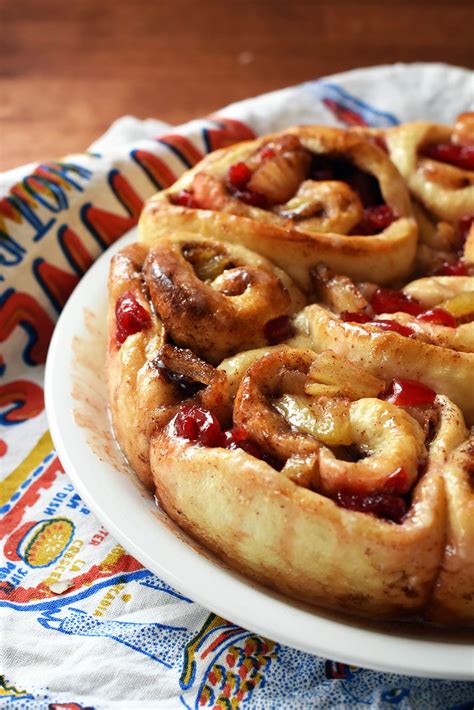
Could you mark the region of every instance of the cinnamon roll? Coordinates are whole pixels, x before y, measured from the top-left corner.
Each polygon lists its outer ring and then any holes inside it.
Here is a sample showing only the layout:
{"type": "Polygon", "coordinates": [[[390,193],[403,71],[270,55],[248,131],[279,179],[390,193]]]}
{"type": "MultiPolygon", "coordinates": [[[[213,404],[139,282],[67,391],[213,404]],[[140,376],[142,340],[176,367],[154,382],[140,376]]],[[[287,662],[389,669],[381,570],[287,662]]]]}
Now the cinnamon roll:
{"type": "Polygon", "coordinates": [[[402,124],[386,131],[386,141],[391,159],[407,182],[411,192],[429,211],[440,219],[456,224],[465,217],[474,213],[474,112],[460,115],[454,127],[420,121],[402,124]]]}
{"type": "Polygon", "coordinates": [[[358,279],[368,278],[376,273],[378,283],[392,282],[407,275],[412,267],[415,254],[417,230],[406,187],[399,173],[385,152],[373,141],[351,131],[324,127],[304,126],[239,144],[211,154],[183,176],[170,188],[149,200],[140,219],[141,240],[150,245],[168,233],[184,230],[215,238],[242,244],[270,259],[284,270],[306,291],[310,286],[309,269],[322,260],[337,270],[358,279]]]}
{"type": "Polygon", "coordinates": [[[149,463],[149,438],[154,428],[164,424],[173,414],[175,405],[199,391],[198,400],[217,402],[220,411],[226,410],[226,375],[212,366],[235,352],[258,346],[270,346],[293,337],[296,333],[291,316],[305,304],[304,296],[285,273],[263,258],[238,245],[225,244],[190,235],[163,239],[152,250],[136,244],[124,248],[112,260],[109,278],[108,356],[108,381],[111,413],[117,439],[135,471],[147,487],[152,485],[149,463]]]}
{"type": "Polygon", "coordinates": [[[344,130],[314,126],[299,127],[216,151],[147,203],[140,220],[140,241],[116,254],[110,268],[107,365],[111,413],[116,437],[132,467],[175,522],[233,566],[274,589],[316,605],[376,619],[410,619],[445,624],[474,624],[473,492],[472,487],[474,441],[465,427],[474,423],[474,237],[472,193],[472,116],[464,115],[453,129],[422,122],[386,130],[344,130]]]}
{"type": "Polygon", "coordinates": [[[447,396],[461,408],[468,424],[474,424],[474,398],[472,394],[474,383],[474,277],[430,277],[411,282],[401,290],[392,290],[365,284],[360,290],[347,277],[328,274],[326,269],[320,267],[315,274],[321,298],[320,303],[309,306],[305,311],[312,339],[312,346],[316,351],[331,350],[386,381],[396,378],[407,378],[421,382],[447,396]],[[347,280],[357,295],[347,288],[347,280]]]}
{"type": "Polygon", "coordinates": [[[182,408],[164,429],[157,431],[151,440],[151,462],[157,494],[163,508],[178,524],[239,569],[278,590],[314,604],[378,618],[419,616],[435,604],[431,594],[444,557],[447,515],[442,474],[449,454],[467,438],[461,411],[445,397],[426,388],[425,399],[407,408],[391,402],[383,381],[328,351],[319,355],[308,349],[284,348],[257,358],[244,374],[233,403],[232,421],[216,428],[212,442],[203,443],[198,424],[193,430],[188,421],[198,422],[201,412],[182,408]]]}

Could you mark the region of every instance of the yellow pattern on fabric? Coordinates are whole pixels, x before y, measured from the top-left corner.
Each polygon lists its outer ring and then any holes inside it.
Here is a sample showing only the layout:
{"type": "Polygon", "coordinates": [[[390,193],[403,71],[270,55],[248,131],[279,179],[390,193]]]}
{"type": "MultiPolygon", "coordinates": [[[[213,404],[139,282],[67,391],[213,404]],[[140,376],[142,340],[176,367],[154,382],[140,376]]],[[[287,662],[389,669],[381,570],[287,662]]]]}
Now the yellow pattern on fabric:
{"type": "Polygon", "coordinates": [[[47,431],[39,440],[35,446],[26,457],[3,482],[0,491],[0,506],[6,503],[11,497],[21,484],[35,468],[39,465],[46,455],[52,451],[54,447],[49,431],[47,431]]]}
{"type": "Polygon", "coordinates": [[[227,622],[219,616],[211,613],[207,618],[204,624],[197,634],[186,646],[184,652],[184,664],[181,679],[182,684],[186,687],[191,681],[193,666],[195,659],[196,652],[205,635],[207,635],[209,632],[218,628],[228,626],[227,622]]]}
{"type": "Polygon", "coordinates": [[[27,691],[21,690],[17,688],[13,685],[9,685],[7,680],[4,675],[0,675],[0,699],[9,697],[12,698],[30,697],[27,691]]]}

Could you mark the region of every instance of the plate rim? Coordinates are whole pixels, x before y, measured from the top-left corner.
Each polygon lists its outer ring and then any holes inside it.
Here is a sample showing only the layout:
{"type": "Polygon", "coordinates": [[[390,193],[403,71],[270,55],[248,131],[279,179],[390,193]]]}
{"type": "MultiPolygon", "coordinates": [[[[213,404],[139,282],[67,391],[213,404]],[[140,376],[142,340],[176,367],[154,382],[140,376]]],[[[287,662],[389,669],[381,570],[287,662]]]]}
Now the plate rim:
{"type": "MultiPolygon", "coordinates": [[[[159,524],[154,513],[152,532],[157,532],[157,539],[171,548],[168,555],[157,545],[152,556],[143,537],[149,526],[149,515],[145,520],[143,530],[132,530],[129,521],[117,520],[121,513],[113,506],[109,490],[100,483],[100,478],[94,479],[94,488],[90,487],[91,478],[83,461],[94,461],[99,473],[106,466],[89,447],[84,430],[73,419],[74,401],[71,394],[73,374],[72,339],[83,326],[83,314],[86,307],[94,311],[94,293],[99,291],[105,295],[109,262],[112,255],[137,235],[136,227],[118,240],[101,255],[77,285],[61,314],[55,328],[48,353],[45,374],[45,404],[51,435],[62,465],[80,494],[96,516],[122,545],[148,569],[157,574],[173,587],[204,607],[245,628],[283,644],[312,654],[381,672],[449,680],[474,680],[474,645],[469,643],[413,638],[378,631],[351,623],[329,619],[300,607],[297,602],[268,590],[252,580],[247,580],[238,573],[220,567],[179,538],[170,530],[159,524]],[[211,571],[218,583],[204,584],[185,564],[175,570],[174,553],[202,573],[204,579],[211,571]],[[219,583],[234,595],[232,603],[223,601],[225,594],[214,593],[219,583]],[[81,460],[72,452],[78,441],[82,452],[81,460]],[[80,315],[75,328],[69,324],[80,315]],[[64,352],[71,352],[71,358],[64,358],[64,352]],[[428,668],[426,659],[427,655],[431,658],[428,668]]],[[[127,493],[135,485],[117,470],[116,493],[122,489],[127,493]]],[[[153,510],[149,500],[144,509],[153,510]]],[[[95,309],[105,306],[105,297],[100,306],[95,309]]]]}

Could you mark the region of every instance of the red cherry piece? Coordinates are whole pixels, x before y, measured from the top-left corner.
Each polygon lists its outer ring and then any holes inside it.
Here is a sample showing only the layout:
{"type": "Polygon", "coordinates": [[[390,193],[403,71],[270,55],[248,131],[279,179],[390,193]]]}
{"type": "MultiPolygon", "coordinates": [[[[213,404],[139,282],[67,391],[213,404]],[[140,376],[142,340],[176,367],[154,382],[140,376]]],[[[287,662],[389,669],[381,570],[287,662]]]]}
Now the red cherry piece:
{"type": "Polygon", "coordinates": [[[393,379],[388,388],[385,394],[384,399],[389,402],[401,406],[406,406],[429,405],[433,404],[437,393],[434,390],[420,382],[408,379],[393,379]]]}
{"type": "Polygon", "coordinates": [[[198,204],[192,192],[186,190],[182,190],[178,193],[170,196],[170,201],[175,205],[184,206],[190,208],[198,208],[198,204]]]}
{"type": "Polygon", "coordinates": [[[418,300],[403,293],[402,291],[385,288],[378,288],[374,293],[371,300],[371,306],[376,314],[385,313],[405,312],[413,315],[417,315],[423,312],[423,307],[418,300]]]}
{"type": "Polygon", "coordinates": [[[237,428],[233,428],[224,432],[224,447],[227,449],[234,450],[240,448],[256,458],[261,459],[263,458],[263,453],[260,448],[256,443],[249,439],[245,430],[237,428]]]}
{"type": "Polygon", "coordinates": [[[385,492],[389,493],[398,494],[405,494],[408,492],[410,485],[407,473],[403,467],[399,467],[388,475],[384,487],[385,492]]]}
{"type": "Polygon", "coordinates": [[[177,436],[191,441],[195,441],[207,447],[211,447],[224,446],[224,438],[219,421],[210,411],[196,405],[183,405],[174,420],[174,427],[177,436]]]}
{"type": "Polygon", "coordinates": [[[230,186],[236,190],[244,191],[252,175],[250,168],[243,162],[232,164],[230,167],[227,174],[227,181],[230,186]]]}
{"type": "Polygon", "coordinates": [[[400,523],[406,511],[406,504],[403,498],[398,495],[390,493],[376,493],[367,495],[346,491],[339,491],[336,495],[335,499],[338,505],[344,508],[360,512],[372,514],[378,518],[389,520],[396,523],[400,523]]]}
{"type": "Polygon", "coordinates": [[[118,299],[115,306],[116,326],[116,339],[119,344],[122,344],[128,336],[143,330],[149,327],[151,323],[151,318],[149,313],[139,302],[133,291],[127,291],[118,299]]]}
{"type": "Polygon", "coordinates": [[[438,143],[426,147],[423,151],[423,155],[427,157],[441,162],[448,163],[465,170],[474,170],[474,146],[463,146],[450,143],[438,143]]]}
{"type": "Polygon", "coordinates": [[[474,222],[474,215],[470,214],[471,215],[465,215],[460,221],[459,219],[458,228],[460,240],[460,246],[462,247],[466,240],[470,230],[474,222]]]}
{"type": "Polygon", "coordinates": [[[340,315],[341,320],[346,322],[367,323],[372,319],[365,313],[361,312],[357,312],[343,311],[340,315]]]}
{"type": "Polygon", "coordinates": [[[434,308],[423,312],[417,316],[417,320],[428,322],[431,322],[435,324],[453,328],[457,325],[455,317],[449,312],[444,309],[440,308],[434,308]]]}
{"type": "Polygon", "coordinates": [[[396,217],[392,209],[387,205],[378,205],[374,206],[366,207],[361,221],[353,230],[354,234],[371,235],[376,234],[382,231],[390,225],[396,218],[396,217]]]}
{"type": "Polygon", "coordinates": [[[381,328],[382,330],[394,332],[406,337],[409,337],[415,333],[415,332],[411,327],[403,325],[395,321],[382,319],[380,320],[368,321],[367,324],[381,328]]]}
{"type": "Polygon", "coordinates": [[[264,209],[268,206],[268,202],[266,196],[261,193],[253,191],[247,190],[237,191],[233,193],[233,196],[245,203],[251,206],[258,207],[264,209]]]}
{"type": "Polygon", "coordinates": [[[464,276],[468,274],[466,265],[461,259],[460,260],[453,262],[444,261],[440,267],[439,267],[434,271],[434,275],[460,276],[464,276]]]}
{"type": "Polygon", "coordinates": [[[274,149],[270,147],[266,147],[264,148],[263,148],[260,154],[260,157],[264,160],[271,159],[271,158],[275,157],[276,153],[274,149]]]}
{"type": "Polygon", "coordinates": [[[295,335],[295,329],[289,316],[284,315],[267,322],[264,327],[264,335],[268,344],[273,345],[280,343],[295,335]]]}

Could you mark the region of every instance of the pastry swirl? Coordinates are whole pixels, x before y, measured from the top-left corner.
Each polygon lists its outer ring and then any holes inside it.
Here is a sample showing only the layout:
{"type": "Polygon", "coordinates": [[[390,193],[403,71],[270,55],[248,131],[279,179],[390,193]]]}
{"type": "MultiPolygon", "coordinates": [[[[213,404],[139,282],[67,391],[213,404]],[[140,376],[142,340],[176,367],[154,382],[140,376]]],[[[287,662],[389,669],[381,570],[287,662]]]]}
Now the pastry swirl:
{"type": "MultiPolygon", "coordinates": [[[[435,398],[430,415],[434,430],[424,433],[420,424],[408,412],[376,397],[347,397],[347,390],[333,385],[332,395],[308,395],[313,385],[329,386],[320,379],[334,381],[334,363],[352,372],[350,364],[337,358],[327,361],[309,350],[282,349],[257,358],[243,378],[234,403],[233,423],[257,448],[228,448],[222,440],[209,448],[186,438],[174,419],[151,439],[151,463],[158,497],[165,510],[178,524],[240,569],[279,590],[315,604],[381,618],[420,615],[432,602],[432,590],[444,556],[446,512],[442,471],[450,452],[465,439],[466,431],[460,411],[442,395],[435,398]],[[320,425],[321,397],[325,398],[324,407],[336,423],[333,428],[320,425]],[[359,445],[362,461],[348,461],[346,452],[359,445]],[[390,440],[395,431],[400,438],[397,454],[390,450],[390,440]],[[388,431],[385,420],[371,417],[383,411],[392,425],[388,431]]],[[[362,386],[372,393],[376,382],[370,379],[362,386]]]]}
{"type": "Polygon", "coordinates": [[[317,262],[324,261],[338,271],[359,279],[367,279],[376,272],[379,283],[387,283],[406,276],[413,265],[417,234],[408,193],[400,175],[383,150],[362,135],[339,129],[305,126],[244,143],[211,154],[180,178],[175,185],[149,200],[140,219],[141,240],[150,244],[171,231],[183,229],[215,238],[241,243],[268,258],[285,270],[305,291],[310,288],[309,271],[317,262]]]}
{"type": "Polygon", "coordinates": [[[454,127],[420,121],[396,126],[386,132],[386,140],[391,159],[407,182],[410,190],[415,196],[429,211],[440,219],[457,224],[463,217],[474,214],[474,114],[466,113],[459,117],[454,127]]]}
{"type": "Polygon", "coordinates": [[[368,300],[353,307],[353,300],[337,303],[334,296],[323,305],[314,304],[307,307],[306,314],[312,339],[312,347],[319,352],[328,348],[387,382],[393,378],[400,377],[419,381],[447,396],[461,408],[468,424],[474,424],[474,399],[472,393],[474,374],[474,277],[429,277],[409,283],[401,292],[377,291],[372,295],[372,302],[377,305],[375,314],[368,300]],[[391,307],[390,297],[395,300],[391,307]]]}
{"type": "Polygon", "coordinates": [[[206,385],[197,397],[206,404],[217,397],[220,411],[226,406],[226,375],[211,366],[237,351],[267,345],[294,334],[290,316],[305,305],[305,298],[286,274],[263,258],[242,247],[188,235],[161,240],[153,250],[137,244],[125,248],[112,258],[109,279],[108,355],[108,380],[112,417],[116,435],[125,454],[140,478],[148,487],[152,486],[149,458],[149,440],[153,428],[167,422],[174,412],[173,406],[180,402],[199,385],[206,385]]]}

